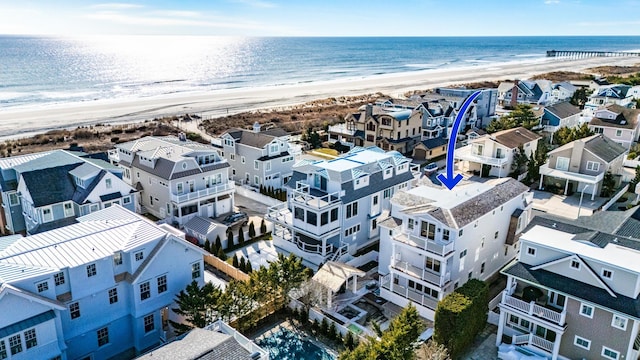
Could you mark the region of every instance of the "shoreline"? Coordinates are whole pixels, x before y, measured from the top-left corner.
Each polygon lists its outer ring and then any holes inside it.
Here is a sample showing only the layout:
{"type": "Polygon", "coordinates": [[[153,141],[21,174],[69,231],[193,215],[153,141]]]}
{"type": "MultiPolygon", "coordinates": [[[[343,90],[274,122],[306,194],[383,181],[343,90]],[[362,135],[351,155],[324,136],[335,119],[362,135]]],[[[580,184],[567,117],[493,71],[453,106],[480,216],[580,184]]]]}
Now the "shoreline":
{"type": "Polygon", "coordinates": [[[204,120],[238,113],[289,107],[316,100],[345,96],[355,96],[378,93],[401,98],[407,92],[482,81],[499,81],[509,79],[525,79],[537,74],[558,71],[584,72],[587,68],[606,65],[630,65],[640,63],[640,57],[605,57],[581,59],[560,59],[554,58],[507,62],[383,74],[357,78],[344,78],[286,85],[254,87],[167,94],[145,98],[127,99],[107,99],[88,102],[38,105],[0,110],[0,140],[13,140],[43,133],[56,129],[73,129],[77,127],[99,124],[123,124],[188,113],[201,115],[204,120]]]}

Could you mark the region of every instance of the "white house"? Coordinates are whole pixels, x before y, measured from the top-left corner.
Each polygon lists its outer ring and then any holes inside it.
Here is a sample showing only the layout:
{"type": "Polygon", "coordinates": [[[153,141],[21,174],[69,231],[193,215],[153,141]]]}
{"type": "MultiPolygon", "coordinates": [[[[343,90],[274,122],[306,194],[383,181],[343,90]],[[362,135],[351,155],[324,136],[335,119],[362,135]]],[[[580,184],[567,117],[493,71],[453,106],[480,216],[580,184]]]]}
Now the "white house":
{"type": "Polygon", "coordinates": [[[437,302],[472,278],[486,280],[515,257],[517,252],[516,235],[526,227],[531,216],[532,195],[527,187],[513,178],[490,180],[486,182],[462,182],[452,189],[423,185],[396,194],[391,200],[391,216],[380,223],[380,254],[378,271],[381,276],[381,289],[380,296],[402,307],[410,303],[414,304],[421,315],[433,321],[437,302]]]}
{"type": "Polygon", "coordinates": [[[129,142],[116,145],[116,149],[108,151],[110,159],[124,170],[123,180],[140,191],[141,212],[147,212],[157,217],[181,226],[195,216],[214,217],[233,211],[233,196],[235,192],[235,183],[229,180],[229,162],[221,158],[214,146],[188,141],[182,133],[179,138],[171,137],[146,137],[129,142]]]}
{"type": "Polygon", "coordinates": [[[285,253],[293,253],[302,258],[305,265],[317,270],[320,265],[329,260],[339,260],[348,254],[354,254],[360,249],[377,241],[379,236],[378,218],[389,205],[389,201],[395,191],[409,188],[414,176],[409,159],[394,151],[386,152],[377,147],[361,148],[357,147],[339,158],[327,161],[300,161],[294,166],[292,179],[287,183],[288,191],[287,202],[270,208],[266,218],[274,223],[273,240],[277,249],[285,253]]]}
{"type": "Polygon", "coordinates": [[[14,359],[87,359],[130,358],[146,349],[157,346],[165,337],[163,327],[169,315],[168,306],[174,306],[175,295],[193,281],[203,284],[203,251],[184,240],[184,234],[167,225],[158,225],[117,205],[77,218],[78,223],[24,238],[16,236],[0,240],[0,322],[0,357],[14,359]]]}

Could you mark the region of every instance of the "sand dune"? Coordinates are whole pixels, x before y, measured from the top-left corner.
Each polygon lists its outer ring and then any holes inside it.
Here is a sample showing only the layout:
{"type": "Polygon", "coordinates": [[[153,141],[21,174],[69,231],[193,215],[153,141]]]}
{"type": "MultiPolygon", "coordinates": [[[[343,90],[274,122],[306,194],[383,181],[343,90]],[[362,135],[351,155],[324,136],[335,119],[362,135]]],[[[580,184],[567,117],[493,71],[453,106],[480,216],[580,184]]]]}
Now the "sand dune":
{"type": "Polygon", "coordinates": [[[606,65],[629,65],[639,63],[640,59],[631,57],[627,58],[612,58],[570,59],[548,58],[537,62],[493,64],[484,66],[417,71],[408,73],[388,74],[356,79],[346,79],[282,86],[248,88],[192,93],[185,93],[131,100],[100,100],[77,104],[64,104],[26,108],[0,110],[0,139],[19,138],[57,128],[66,128],[98,123],[120,123],[145,120],[157,117],[188,113],[197,113],[205,117],[217,117],[245,111],[293,105],[324,98],[382,92],[396,97],[408,91],[487,80],[524,79],[537,74],[553,71],[582,71],[590,67],[606,65]]]}

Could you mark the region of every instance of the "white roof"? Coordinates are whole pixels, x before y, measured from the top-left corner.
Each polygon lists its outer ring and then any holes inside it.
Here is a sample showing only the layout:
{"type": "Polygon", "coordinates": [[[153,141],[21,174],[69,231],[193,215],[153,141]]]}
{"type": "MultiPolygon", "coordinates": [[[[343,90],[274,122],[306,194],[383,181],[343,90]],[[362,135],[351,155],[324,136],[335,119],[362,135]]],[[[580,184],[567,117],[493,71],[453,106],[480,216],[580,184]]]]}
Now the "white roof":
{"type": "Polygon", "coordinates": [[[200,153],[208,152],[213,153],[217,153],[215,149],[209,145],[202,144],[187,140],[188,141],[181,141],[173,137],[157,137],[149,136],[137,140],[117,145],[118,148],[134,152],[139,151],[141,156],[152,158],[156,158],[160,157],[169,158],[173,155],[178,156],[184,156],[195,152],[200,153]]]}
{"type": "Polygon", "coordinates": [[[35,276],[34,275],[68,267],[73,267],[93,262],[97,260],[111,256],[118,251],[128,251],[149,242],[162,238],[167,235],[166,231],[144,218],[128,211],[120,206],[116,205],[87,216],[78,218],[79,223],[19,239],[15,241],[0,252],[0,282],[35,276]]]}
{"type": "Polygon", "coordinates": [[[616,266],[640,273],[640,251],[638,251],[612,243],[608,243],[604,248],[588,243],[573,240],[575,235],[539,225],[536,225],[526,232],[522,234],[521,239],[532,243],[560,250],[569,254],[576,254],[585,259],[591,259],[599,262],[616,266]]]}
{"type": "Polygon", "coordinates": [[[399,157],[406,161],[410,161],[395,151],[384,152],[385,151],[375,147],[370,148],[352,150],[348,153],[338,158],[332,160],[314,163],[315,166],[329,170],[340,172],[354,169],[362,166],[368,164],[386,160],[390,160],[399,157]]]}
{"type": "Polygon", "coordinates": [[[394,202],[398,202],[408,206],[413,206],[427,204],[444,209],[451,209],[493,188],[497,185],[508,180],[508,178],[490,180],[483,183],[478,182],[466,181],[460,183],[451,190],[444,187],[435,187],[422,185],[411,189],[405,192],[400,192],[394,195],[394,202]],[[406,202],[410,200],[411,204],[406,202]]]}
{"type": "Polygon", "coordinates": [[[26,163],[44,156],[50,154],[50,152],[41,152],[39,153],[27,154],[25,155],[8,157],[4,158],[0,158],[0,168],[6,169],[7,168],[11,168],[18,165],[26,163]]]}

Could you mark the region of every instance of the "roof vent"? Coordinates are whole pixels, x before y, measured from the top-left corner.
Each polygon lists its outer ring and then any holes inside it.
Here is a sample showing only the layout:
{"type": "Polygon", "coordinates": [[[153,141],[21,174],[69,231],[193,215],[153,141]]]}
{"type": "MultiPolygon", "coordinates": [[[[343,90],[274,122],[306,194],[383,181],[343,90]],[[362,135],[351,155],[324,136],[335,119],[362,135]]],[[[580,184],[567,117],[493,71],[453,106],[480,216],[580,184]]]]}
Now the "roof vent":
{"type": "Polygon", "coordinates": [[[556,228],[557,226],[556,222],[555,224],[554,222],[552,225],[552,228],[556,228]]]}
{"type": "Polygon", "coordinates": [[[625,125],[626,124],[626,120],[622,120],[621,119],[620,124],[625,125]]]}

